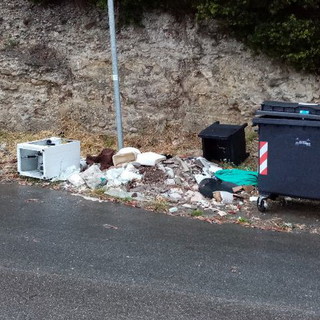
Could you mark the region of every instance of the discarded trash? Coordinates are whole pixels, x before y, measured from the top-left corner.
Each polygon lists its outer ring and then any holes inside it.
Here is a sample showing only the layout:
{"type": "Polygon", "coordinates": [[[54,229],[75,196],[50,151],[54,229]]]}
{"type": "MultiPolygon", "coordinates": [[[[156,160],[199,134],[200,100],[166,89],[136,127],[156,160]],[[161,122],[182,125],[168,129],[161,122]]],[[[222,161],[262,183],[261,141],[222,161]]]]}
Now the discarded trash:
{"type": "Polygon", "coordinates": [[[135,155],[141,154],[140,150],[136,148],[132,147],[125,147],[121,149],[115,154],[120,155],[128,153],[132,153],[137,154],[135,155]]]}
{"type": "Polygon", "coordinates": [[[153,185],[159,183],[163,183],[166,178],[166,173],[165,173],[160,169],[156,166],[152,167],[142,167],[139,169],[139,173],[143,175],[142,183],[149,185],[153,185]]]}
{"type": "Polygon", "coordinates": [[[250,185],[256,186],[258,181],[258,172],[241,170],[237,169],[226,169],[224,170],[220,170],[215,173],[215,177],[216,177],[223,181],[234,183],[234,184],[239,186],[250,185]]]}
{"type": "Polygon", "coordinates": [[[53,178],[50,180],[55,181],[60,181],[58,180],[64,181],[68,179],[72,174],[77,173],[80,171],[79,167],[74,165],[71,166],[62,171],[58,178],[53,178]]]}
{"type": "Polygon", "coordinates": [[[80,171],[83,171],[87,169],[88,167],[88,165],[85,159],[80,159],[80,171]]]}
{"type": "Polygon", "coordinates": [[[236,193],[241,191],[244,190],[243,186],[236,186],[232,188],[233,193],[236,193]]]}
{"type": "Polygon", "coordinates": [[[258,200],[258,196],[251,196],[249,199],[249,201],[253,202],[257,202],[258,200]]]}
{"type": "Polygon", "coordinates": [[[55,137],[17,144],[17,165],[19,174],[25,176],[41,179],[47,179],[66,180],[68,174],[72,174],[72,170],[76,171],[80,169],[80,142],[78,141],[59,138],[55,137]]]}
{"type": "Polygon", "coordinates": [[[136,162],[142,165],[149,166],[155,166],[155,164],[166,159],[166,157],[162,155],[152,152],[146,152],[137,155],[136,162]]]}
{"type": "Polygon", "coordinates": [[[231,162],[237,165],[246,159],[248,155],[246,152],[246,145],[244,128],[248,125],[246,124],[239,126],[240,125],[221,124],[217,121],[205,129],[200,132],[198,136],[202,138],[202,143],[203,155],[206,159],[210,160],[214,159],[214,160],[231,162]]]}
{"type": "Polygon", "coordinates": [[[116,166],[120,164],[128,163],[136,160],[137,155],[142,153],[137,149],[132,147],[126,147],[121,149],[112,157],[113,163],[116,166]]]}
{"type": "Polygon", "coordinates": [[[141,180],[143,176],[139,174],[137,169],[132,165],[128,164],[126,168],[113,168],[106,171],[107,187],[107,188],[112,187],[118,187],[118,186],[126,184],[131,181],[136,180],[141,180]]]}
{"type": "Polygon", "coordinates": [[[177,207],[173,207],[169,209],[170,214],[171,213],[174,213],[178,211],[178,208],[177,207]]]}
{"type": "MultiPolygon", "coordinates": [[[[184,158],[174,157],[167,159],[163,156],[153,152],[141,153],[138,149],[130,148],[122,148],[113,158],[118,155],[127,157],[130,152],[130,157],[125,159],[124,163],[121,163],[119,167],[112,167],[102,171],[99,164],[93,164],[85,171],[81,173],[72,175],[69,180],[74,186],[96,188],[103,188],[105,194],[115,198],[126,199],[131,199],[136,203],[144,201],[150,201],[159,196],[172,205],[168,211],[173,214],[181,209],[200,209],[212,210],[218,215],[223,216],[229,212],[222,210],[216,210],[226,204],[230,204],[237,195],[233,194],[233,189],[237,185],[216,178],[212,178],[212,173],[220,171],[218,166],[201,157],[195,158],[184,158]],[[133,156],[138,158],[133,162],[125,163],[133,158],[133,156]],[[194,178],[198,179],[199,185],[196,183],[194,178]],[[216,194],[212,200],[214,191],[216,194]]],[[[100,155],[91,160],[98,160],[100,155]]],[[[109,155],[113,152],[109,150],[109,155]]],[[[114,164],[119,164],[116,160],[114,164]]],[[[239,189],[243,190],[243,185],[239,189]]]]}
{"type": "Polygon", "coordinates": [[[187,172],[191,170],[189,168],[181,158],[176,156],[177,157],[172,158],[177,161],[178,161],[180,165],[182,168],[183,172],[187,172]]]}
{"type": "Polygon", "coordinates": [[[67,180],[74,186],[77,188],[78,188],[84,185],[85,183],[85,182],[82,177],[81,177],[79,173],[75,173],[70,176],[69,176],[67,180]]]}
{"type": "Polygon", "coordinates": [[[106,178],[100,169],[98,165],[94,164],[95,165],[90,166],[87,170],[79,174],[80,176],[85,182],[90,189],[95,189],[102,186],[106,184],[107,180],[106,178]]]}
{"type": "Polygon", "coordinates": [[[117,154],[116,154],[112,156],[113,163],[116,167],[118,165],[127,163],[132,162],[136,160],[136,154],[132,152],[127,152],[129,153],[117,154]]]}
{"type": "Polygon", "coordinates": [[[200,163],[203,167],[203,172],[211,175],[217,171],[221,170],[222,168],[218,166],[218,165],[214,163],[209,161],[206,159],[202,157],[197,157],[196,159],[198,163],[200,163]]]}
{"type": "Polygon", "coordinates": [[[164,182],[165,184],[170,185],[175,185],[176,184],[174,179],[166,179],[164,182]]]}
{"type": "Polygon", "coordinates": [[[216,191],[214,192],[213,193],[213,197],[217,202],[221,202],[225,204],[229,204],[233,202],[233,194],[229,192],[223,191],[216,191]]]}
{"type": "Polygon", "coordinates": [[[169,191],[168,196],[169,200],[174,201],[172,202],[177,202],[182,199],[182,190],[180,189],[174,188],[169,191]]]}
{"type": "Polygon", "coordinates": [[[105,191],[105,194],[110,196],[113,197],[123,199],[131,198],[133,193],[131,192],[127,192],[119,188],[110,188],[105,191]]]}
{"type": "Polygon", "coordinates": [[[34,198],[29,199],[25,200],[25,202],[29,203],[30,202],[38,202],[41,200],[34,198]]]}
{"type": "Polygon", "coordinates": [[[165,167],[165,171],[168,177],[170,178],[174,178],[175,176],[173,169],[169,167],[165,167]]]}
{"type": "Polygon", "coordinates": [[[218,209],[217,214],[222,217],[227,215],[227,212],[219,210],[218,209]]]}
{"type": "Polygon", "coordinates": [[[103,227],[107,229],[113,229],[117,230],[118,228],[118,227],[108,224],[104,224],[103,227]]]}
{"type": "Polygon", "coordinates": [[[203,203],[201,202],[205,201],[205,199],[201,193],[200,192],[196,192],[188,191],[186,195],[190,197],[190,202],[195,203],[203,203]]]}
{"type": "Polygon", "coordinates": [[[222,181],[218,179],[212,178],[207,178],[209,179],[204,179],[200,182],[199,187],[199,192],[204,196],[208,198],[213,198],[213,192],[216,191],[222,191],[233,192],[232,188],[235,187],[235,184],[228,182],[222,181]]]}
{"type": "Polygon", "coordinates": [[[205,179],[211,179],[211,175],[209,174],[206,175],[202,174],[195,174],[194,177],[197,183],[199,184],[205,179]]]}
{"type": "Polygon", "coordinates": [[[94,164],[95,163],[99,163],[100,165],[100,169],[103,170],[107,169],[111,166],[113,165],[112,156],[114,155],[115,151],[111,149],[107,148],[105,149],[103,149],[98,156],[95,156],[87,155],[86,162],[90,165],[94,164]]]}

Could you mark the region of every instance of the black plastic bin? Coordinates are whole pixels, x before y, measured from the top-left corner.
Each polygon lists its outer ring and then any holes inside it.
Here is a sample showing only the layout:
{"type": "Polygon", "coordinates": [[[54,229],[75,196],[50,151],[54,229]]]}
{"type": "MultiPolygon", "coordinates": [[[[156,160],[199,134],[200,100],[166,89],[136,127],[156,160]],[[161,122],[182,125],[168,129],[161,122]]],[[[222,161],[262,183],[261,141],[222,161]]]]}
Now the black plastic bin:
{"type": "Polygon", "coordinates": [[[261,110],[256,113],[263,116],[253,118],[253,124],[259,126],[259,171],[258,182],[259,198],[257,203],[259,211],[265,211],[267,198],[275,199],[278,195],[312,199],[320,199],[320,105],[305,105],[289,103],[279,103],[276,105],[272,106],[272,102],[263,102],[261,110]],[[263,113],[266,106],[274,109],[268,110],[268,114],[263,113]],[[279,111],[279,104],[283,110],[279,111]]]}
{"type": "Polygon", "coordinates": [[[214,160],[221,161],[225,161],[233,163],[237,165],[244,161],[248,156],[246,152],[246,145],[244,129],[248,124],[238,125],[221,124],[217,121],[202,131],[197,135],[202,138],[203,157],[210,161],[214,160]]]}

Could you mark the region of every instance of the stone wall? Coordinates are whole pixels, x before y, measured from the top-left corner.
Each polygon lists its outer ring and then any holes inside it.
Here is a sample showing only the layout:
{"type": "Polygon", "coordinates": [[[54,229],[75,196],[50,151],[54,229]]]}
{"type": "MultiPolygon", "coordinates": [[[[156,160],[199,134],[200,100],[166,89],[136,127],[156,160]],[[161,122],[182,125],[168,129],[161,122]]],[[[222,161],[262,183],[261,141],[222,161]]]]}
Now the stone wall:
{"type": "MultiPolygon", "coordinates": [[[[216,120],[226,123],[242,123],[250,120],[261,102],[265,99],[319,102],[319,77],[301,74],[270,60],[264,56],[255,56],[241,44],[221,35],[214,24],[200,25],[190,18],[179,21],[173,16],[154,12],[146,15],[143,21],[144,27],[127,27],[118,34],[121,92],[125,132],[142,132],[151,127],[160,132],[168,126],[175,126],[180,130],[196,132],[216,120]]],[[[88,129],[98,132],[113,132],[115,128],[110,48],[106,14],[93,9],[86,10],[69,6],[44,8],[32,5],[26,0],[2,0],[0,7],[0,129],[21,130],[58,129],[62,119],[71,119],[81,123],[88,129]]]]}

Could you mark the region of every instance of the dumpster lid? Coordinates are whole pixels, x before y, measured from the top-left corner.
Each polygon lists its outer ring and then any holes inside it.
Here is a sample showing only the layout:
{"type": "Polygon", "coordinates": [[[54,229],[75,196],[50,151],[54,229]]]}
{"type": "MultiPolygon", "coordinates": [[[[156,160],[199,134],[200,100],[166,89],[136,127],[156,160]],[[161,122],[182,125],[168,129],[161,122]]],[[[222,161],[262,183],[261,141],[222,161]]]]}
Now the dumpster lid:
{"type": "Polygon", "coordinates": [[[264,112],[264,114],[272,115],[277,116],[282,116],[278,114],[281,113],[286,113],[289,117],[289,114],[294,114],[301,115],[301,117],[305,116],[306,115],[319,115],[320,117],[320,105],[318,104],[300,102],[300,103],[296,102],[292,102],[270,101],[265,101],[261,104],[261,108],[259,113],[257,114],[263,114],[260,112],[264,112]]]}
{"type": "Polygon", "coordinates": [[[313,127],[320,128],[320,121],[309,120],[293,119],[289,119],[281,118],[281,119],[273,117],[257,117],[253,119],[253,125],[269,125],[288,126],[309,127],[313,127]]]}
{"type": "Polygon", "coordinates": [[[305,112],[297,113],[284,112],[272,111],[262,111],[258,110],[257,112],[256,110],[256,115],[267,116],[274,118],[281,118],[300,119],[319,120],[320,120],[320,115],[314,114],[309,114],[305,112]]]}
{"type": "Polygon", "coordinates": [[[247,125],[247,123],[240,125],[221,124],[218,122],[216,122],[211,125],[205,129],[201,131],[198,135],[199,137],[204,138],[218,139],[220,138],[225,139],[236,133],[240,130],[245,128],[247,125]]]}

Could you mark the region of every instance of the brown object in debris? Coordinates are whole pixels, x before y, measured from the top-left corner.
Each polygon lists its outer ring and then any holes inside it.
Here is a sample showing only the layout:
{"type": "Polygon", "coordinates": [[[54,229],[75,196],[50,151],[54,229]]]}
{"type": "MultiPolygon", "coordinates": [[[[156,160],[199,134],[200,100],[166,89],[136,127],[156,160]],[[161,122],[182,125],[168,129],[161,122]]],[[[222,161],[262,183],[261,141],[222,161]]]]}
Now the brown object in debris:
{"type": "Polygon", "coordinates": [[[254,191],[255,189],[255,187],[251,185],[247,185],[249,186],[243,186],[244,191],[248,193],[250,193],[254,191]]]}
{"type": "Polygon", "coordinates": [[[222,197],[219,191],[215,191],[214,193],[213,191],[213,197],[216,201],[220,203],[221,201],[222,203],[222,197]]]}
{"type": "Polygon", "coordinates": [[[100,163],[100,169],[103,170],[107,169],[113,165],[112,157],[115,153],[115,151],[111,149],[107,148],[105,150],[104,148],[98,156],[94,156],[88,155],[87,154],[86,161],[88,165],[92,165],[94,163],[100,163]]]}
{"type": "Polygon", "coordinates": [[[234,194],[235,193],[242,191],[244,188],[244,186],[236,186],[232,188],[234,194]]]}

